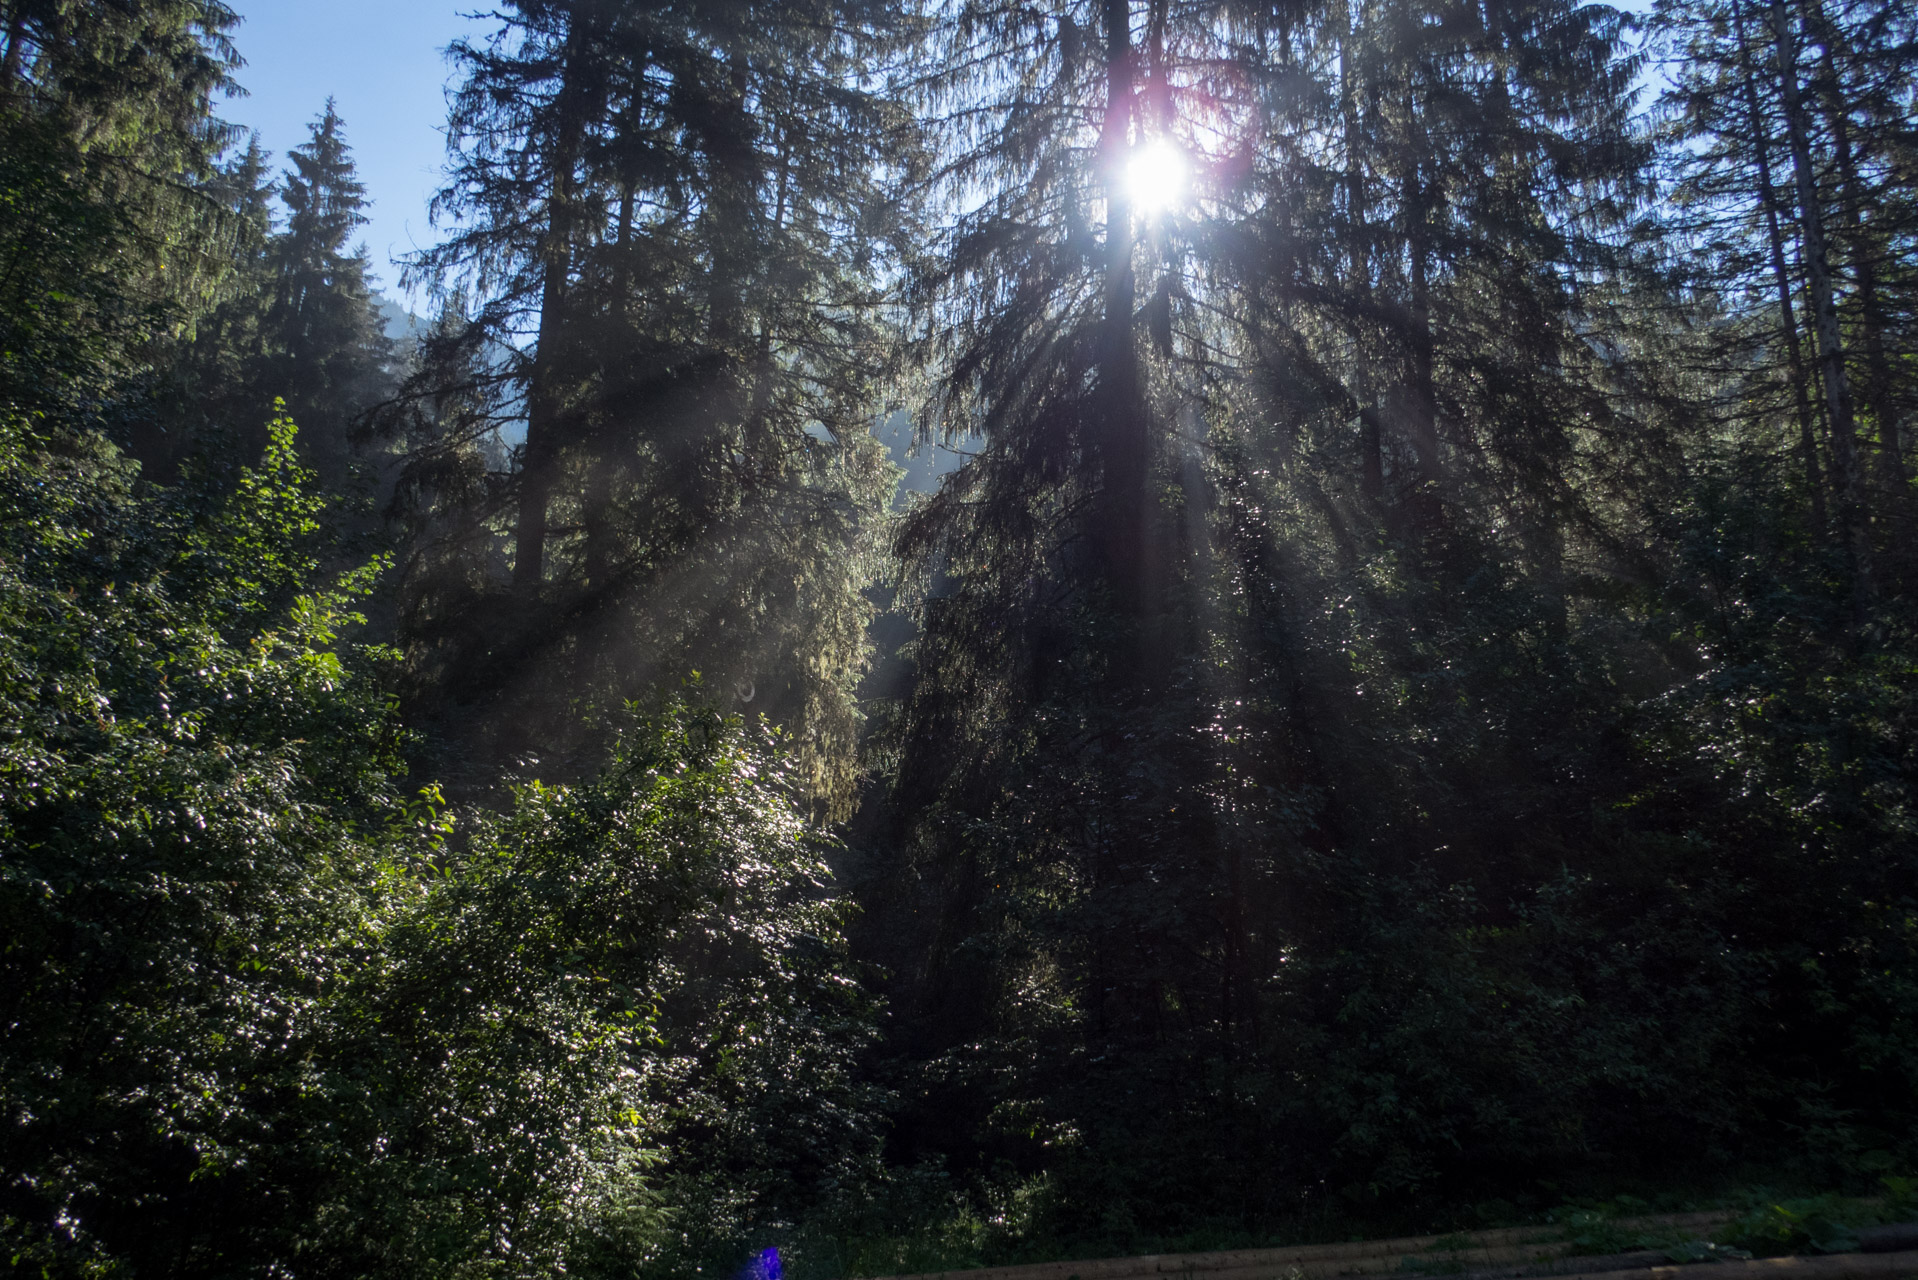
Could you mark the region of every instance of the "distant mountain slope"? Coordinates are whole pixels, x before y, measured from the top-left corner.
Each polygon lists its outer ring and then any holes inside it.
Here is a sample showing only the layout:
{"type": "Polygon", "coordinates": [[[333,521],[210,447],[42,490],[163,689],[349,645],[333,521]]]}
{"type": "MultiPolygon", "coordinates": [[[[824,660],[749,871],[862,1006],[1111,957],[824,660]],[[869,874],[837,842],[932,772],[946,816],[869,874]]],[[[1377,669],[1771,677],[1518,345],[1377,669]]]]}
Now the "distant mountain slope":
{"type": "Polygon", "coordinates": [[[398,303],[380,293],[375,293],[386,336],[397,343],[409,345],[423,335],[429,327],[428,321],[408,311],[398,303]]]}
{"type": "MultiPolygon", "coordinates": [[[[897,412],[874,421],[873,434],[887,449],[892,461],[904,469],[899,490],[900,501],[910,492],[929,493],[937,489],[942,478],[962,466],[969,453],[984,443],[982,438],[967,438],[956,449],[942,444],[915,445],[911,420],[905,412],[897,412]]],[[[410,353],[411,345],[427,332],[431,323],[385,295],[375,294],[387,337],[400,345],[402,354],[410,353]]],[[[507,446],[517,445],[523,438],[524,427],[514,423],[500,433],[507,446]]]]}
{"type": "Polygon", "coordinates": [[[886,447],[893,462],[906,471],[900,482],[899,495],[901,502],[907,492],[931,493],[937,489],[942,478],[962,466],[970,453],[984,444],[983,438],[969,437],[960,441],[957,448],[936,444],[915,447],[912,422],[908,414],[900,411],[878,420],[873,426],[873,435],[886,447]]]}

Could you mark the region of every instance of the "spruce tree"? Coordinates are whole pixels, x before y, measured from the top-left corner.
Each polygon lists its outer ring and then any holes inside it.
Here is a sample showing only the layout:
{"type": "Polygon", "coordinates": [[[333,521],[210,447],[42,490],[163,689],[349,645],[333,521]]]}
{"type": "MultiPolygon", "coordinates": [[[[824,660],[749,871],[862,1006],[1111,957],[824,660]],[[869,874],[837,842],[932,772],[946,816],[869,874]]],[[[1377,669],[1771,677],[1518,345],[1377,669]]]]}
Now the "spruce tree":
{"type": "Polygon", "coordinates": [[[333,101],[329,98],[322,113],[312,124],[310,141],[294,149],[279,192],[288,214],[285,230],[270,241],[266,257],[265,305],[260,327],[258,357],[251,374],[256,396],[284,399],[289,413],[301,425],[303,442],[324,483],[336,488],[345,485],[352,455],[348,436],[358,416],[391,393],[394,355],[368,281],[369,263],[364,245],[349,250],[350,239],[365,222],[363,185],[358,181],[333,101]]]}
{"type": "Polygon", "coordinates": [[[1913,91],[1913,60],[1896,15],[1876,6],[1730,4],[1674,6],[1665,11],[1665,30],[1687,58],[1671,97],[1686,145],[1679,191],[1690,225],[1705,232],[1697,270],[1724,294],[1726,331],[1752,333],[1750,382],[1796,406],[1797,433],[1815,529],[1827,537],[1825,508],[1833,513],[1830,541],[1850,561],[1854,622],[1861,621],[1876,578],[1889,571],[1900,582],[1911,572],[1898,531],[1911,516],[1901,427],[1911,388],[1887,356],[1887,337],[1910,323],[1908,276],[1892,245],[1912,214],[1908,190],[1895,178],[1899,111],[1913,91]]]}
{"type": "MultiPolygon", "coordinates": [[[[1521,851],[1491,855],[1493,817],[1537,803],[1522,761],[1564,750],[1563,726],[1609,696],[1602,686],[1542,679],[1515,705],[1486,668],[1445,687],[1510,732],[1448,726],[1426,644],[1468,646],[1514,628],[1565,644],[1567,527],[1591,540],[1571,554],[1610,557],[1623,541],[1595,499],[1627,488],[1640,461],[1594,440],[1657,433],[1612,409],[1603,297],[1632,278],[1627,229],[1647,159],[1629,129],[1631,75],[1618,15],[1566,5],[1310,6],[1278,12],[1154,3],[1009,7],[947,5],[928,112],[946,148],[948,229],[918,278],[924,358],[942,375],[924,429],[985,436],[976,456],[908,521],[900,547],[920,588],[913,683],[878,744],[897,765],[861,842],[871,851],[869,939],[899,978],[900,1052],[941,1064],[919,1123],[963,1160],[996,1152],[1061,1177],[1062,1231],[1098,1203],[1101,1170],[1155,1164],[1192,1142],[1220,1163],[1171,1187],[1141,1176],[1131,1208],[1169,1226],[1217,1190],[1257,1201],[1305,1175],[1283,1152],[1322,1140],[1383,1161],[1330,1096],[1395,1069],[1358,1051],[1321,1074],[1293,1054],[1362,979],[1331,972],[1342,932],[1381,927],[1362,886],[1418,872],[1525,887],[1540,868],[1521,851]],[[1192,187],[1161,208],[1133,208],[1125,171],[1155,143],[1182,153],[1192,187]],[[1475,851],[1468,866],[1426,852],[1434,825],[1475,851]],[[1434,705],[1371,700],[1395,681],[1433,691],[1434,705]],[[1431,755],[1440,739],[1503,791],[1431,755]],[[1042,1149],[1068,1132],[1084,1153],[1052,1165],[1042,1149]],[[1003,1116],[1030,1117],[1029,1144],[1000,1130],[1003,1116]],[[1163,1119],[1139,1117],[1127,1098],[1161,1098],[1163,1119]]],[[[1413,1185],[1437,1175],[1438,1148],[1417,1145],[1388,1176],[1413,1185]]],[[[1426,1097],[1434,1129],[1457,1123],[1451,1098],[1426,1097]]]]}
{"type": "MultiPolygon", "coordinates": [[[[874,185],[893,152],[897,115],[878,88],[890,16],[882,7],[842,4],[646,9],[583,2],[513,6],[493,41],[458,48],[467,76],[454,101],[452,180],[437,205],[462,227],[414,267],[467,316],[393,417],[426,443],[415,474],[428,474],[443,450],[493,431],[502,411],[524,413],[515,470],[484,497],[486,511],[463,548],[415,544],[416,589],[491,579],[490,558],[503,551],[511,568],[464,632],[447,625],[414,650],[422,668],[463,673],[432,696],[501,709],[479,715],[499,750],[524,751],[532,722],[503,708],[553,704],[551,680],[588,699],[650,698],[697,670],[714,696],[771,714],[797,731],[828,809],[850,802],[857,717],[850,701],[862,654],[864,568],[889,484],[869,429],[886,345],[876,326],[887,207],[874,185]],[[476,394],[448,400],[443,391],[471,380],[476,394]]],[[[593,749],[572,724],[541,720],[548,757],[593,749]]]]}
{"type": "MultiPolygon", "coordinates": [[[[964,3],[941,7],[925,112],[939,144],[945,224],[914,279],[922,357],[938,374],[920,430],[948,442],[983,436],[966,465],[908,519],[898,544],[917,595],[912,684],[878,742],[896,766],[860,840],[871,852],[869,941],[897,975],[901,1052],[943,1064],[914,1130],[945,1134],[960,1161],[997,1144],[995,1116],[1025,1116],[1040,1147],[1069,1131],[1084,1135],[1091,1164],[1131,1141],[1148,1150],[1169,1131],[1121,1118],[1111,1105],[1129,1089],[1162,1088],[1247,1025],[1242,975],[1217,968],[1220,891],[1232,867],[1201,795],[1212,763],[1195,728],[1206,720],[1201,593],[1190,558],[1204,483],[1192,444],[1214,399],[1199,355],[1217,342],[1200,317],[1217,305],[1217,226],[1205,213],[1232,168],[1231,142],[1208,156],[1208,99],[1230,119],[1240,57],[1224,19],[1192,6],[1064,3],[1039,10],[964,3]],[[1185,155],[1195,189],[1161,207],[1137,203],[1133,166],[1163,148],[1185,155]],[[1002,1065],[1024,1058],[1033,1068],[1008,1077],[1002,1065]]],[[[1016,1141],[1013,1160],[1036,1159],[1036,1147],[1016,1141]]],[[[1206,1140],[1242,1150],[1205,1122],[1206,1140]]]]}
{"type": "Polygon", "coordinates": [[[268,256],[273,232],[273,181],[257,134],[251,134],[244,150],[220,165],[205,190],[233,219],[231,274],[221,299],[175,344],[153,388],[152,404],[132,423],[128,444],[151,478],[165,483],[179,479],[181,466],[204,462],[209,452],[221,455],[230,465],[244,463],[226,446],[243,439],[256,444],[273,397],[263,397],[252,376],[258,365],[269,272],[268,256]]]}
{"type": "Polygon", "coordinates": [[[230,131],[213,113],[215,96],[229,88],[239,61],[227,37],[238,18],[226,5],[189,0],[152,0],[112,5],[60,0],[7,5],[0,46],[0,181],[9,193],[0,238],[10,256],[5,269],[6,356],[0,359],[0,399],[26,410],[81,404],[124,429],[137,429],[145,405],[120,413],[126,395],[166,357],[155,336],[190,324],[234,287],[231,254],[248,230],[210,188],[230,131]]]}

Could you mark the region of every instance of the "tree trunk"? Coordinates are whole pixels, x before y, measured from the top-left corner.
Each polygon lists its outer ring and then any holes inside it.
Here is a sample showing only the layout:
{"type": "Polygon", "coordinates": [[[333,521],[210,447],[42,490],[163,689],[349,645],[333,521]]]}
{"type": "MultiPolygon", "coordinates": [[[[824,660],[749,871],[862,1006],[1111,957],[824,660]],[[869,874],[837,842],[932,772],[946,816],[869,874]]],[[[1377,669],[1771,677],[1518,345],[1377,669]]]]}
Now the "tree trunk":
{"type": "Polygon", "coordinates": [[[1795,399],[1800,445],[1812,507],[1814,525],[1822,530],[1829,522],[1818,452],[1814,416],[1809,394],[1779,216],[1779,203],[1771,174],[1769,135],[1764,120],[1745,33],[1743,9],[1735,6],[1733,15],[1738,35],[1743,86],[1746,99],[1758,172],[1760,204],[1766,220],[1770,256],[1782,330],[1786,339],[1791,383],[1795,399]]]}
{"type": "Polygon", "coordinates": [[[1100,157],[1107,211],[1103,333],[1098,383],[1099,414],[1089,426],[1101,455],[1105,513],[1102,534],[1106,572],[1124,610],[1134,614],[1142,604],[1143,505],[1148,445],[1133,327],[1136,293],[1133,259],[1136,239],[1126,185],[1136,80],[1129,0],[1104,0],[1107,100],[1100,141],[1100,157]]]}
{"type": "Polygon", "coordinates": [[[1871,411],[1880,449],[1885,481],[1892,492],[1901,492],[1908,478],[1899,437],[1897,415],[1891,400],[1892,375],[1884,341],[1885,315],[1877,277],[1875,254],[1863,227],[1862,210],[1870,195],[1861,186],[1850,138],[1850,123],[1831,47],[1836,38],[1822,14],[1820,25],[1827,30],[1823,51],[1824,99],[1841,181],[1840,211],[1844,226],[1847,254],[1857,292],[1865,360],[1863,400],[1871,411]]]}
{"type": "MultiPolygon", "coordinates": [[[[1340,86],[1346,186],[1347,282],[1361,317],[1369,312],[1372,293],[1368,225],[1368,200],[1360,148],[1364,136],[1358,103],[1359,79],[1354,65],[1359,25],[1352,11],[1361,0],[1347,0],[1344,10],[1344,29],[1340,55],[1340,86]]],[[[1382,434],[1374,400],[1375,391],[1370,374],[1369,325],[1364,319],[1355,319],[1351,328],[1355,354],[1353,396],[1360,410],[1361,494],[1374,501],[1383,497],[1382,434]]]]}
{"type": "Polygon", "coordinates": [[[24,64],[26,17],[24,4],[16,3],[8,7],[13,10],[7,20],[4,53],[0,55],[0,84],[6,92],[11,92],[22,77],[24,64]]]}
{"type": "MultiPolygon", "coordinates": [[[[596,442],[584,500],[584,525],[587,581],[596,594],[611,587],[617,550],[613,514],[615,492],[631,450],[614,434],[622,429],[620,424],[602,425],[596,442]]],[[[615,226],[616,252],[612,304],[615,331],[624,342],[632,340],[632,240],[635,212],[636,180],[629,171],[621,174],[615,226]]],[[[634,69],[632,95],[619,127],[629,134],[637,131],[640,86],[643,82],[644,62],[637,62],[634,69]]]]}
{"type": "Polygon", "coordinates": [[[616,470],[614,461],[601,450],[588,473],[582,501],[583,525],[586,546],[585,569],[587,582],[595,598],[602,598],[612,583],[615,542],[615,535],[612,518],[616,470]]]}
{"type": "MultiPolygon", "coordinates": [[[[774,381],[774,337],[771,318],[763,312],[759,318],[754,361],[754,383],[745,434],[745,448],[749,464],[756,476],[766,469],[769,425],[774,381]]],[[[778,244],[787,220],[793,169],[793,146],[790,126],[782,122],[777,143],[778,165],[773,216],[770,231],[771,250],[776,254],[782,252],[778,244]]],[[[786,109],[789,113],[796,110],[794,85],[788,80],[786,109]]]]}
{"type": "Polygon", "coordinates": [[[1405,229],[1410,291],[1407,342],[1407,373],[1403,408],[1418,469],[1418,493],[1413,506],[1418,518],[1428,526],[1436,520],[1442,471],[1436,425],[1435,362],[1429,279],[1430,192],[1421,174],[1422,159],[1429,152],[1416,117],[1416,107],[1409,96],[1405,105],[1409,121],[1408,154],[1403,157],[1400,192],[1405,229]]]}
{"type": "Polygon", "coordinates": [[[1427,260],[1428,250],[1423,235],[1415,234],[1409,247],[1411,278],[1411,331],[1409,405],[1412,421],[1412,439],[1422,485],[1434,491],[1443,476],[1436,427],[1434,360],[1435,341],[1432,328],[1427,260]]]}
{"type": "Polygon", "coordinates": [[[727,94],[723,102],[715,105],[709,159],[714,174],[706,218],[712,230],[711,265],[708,274],[708,340],[714,349],[736,359],[747,344],[746,298],[759,264],[761,228],[755,225],[763,176],[756,136],[758,124],[748,106],[752,80],[752,66],[736,53],[729,59],[727,94]]]}
{"type": "Polygon", "coordinates": [[[566,43],[558,108],[560,116],[550,163],[552,188],[542,249],[543,269],[539,332],[528,391],[528,428],[522,458],[513,573],[514,588],[522,593],[534,593],[543,581],[547,517],[559,459],[564,390],[558,383],[558,368],[565,338],[565,309],[571,262],[577,164],[585,131],[584,57],[587,37],[583,24],[576,19],[566,43]]]}
{"type": "Polygon", "coordinates": [[[1868,513],[1859,472],[1852,398],[1843,357],[1829,267],[1829,254],[1811,154],[1798,75],[1795,32],[1782,0],[1771,0],[1781,98],[1793,163],[1801,236],[1819,355],[1819,366],[1831,431],[1835,490],[1839,522],[1854,568],[1854,612],[1860,614],[1871,592],[1871,560],[1867,525],[1868,513]]]}

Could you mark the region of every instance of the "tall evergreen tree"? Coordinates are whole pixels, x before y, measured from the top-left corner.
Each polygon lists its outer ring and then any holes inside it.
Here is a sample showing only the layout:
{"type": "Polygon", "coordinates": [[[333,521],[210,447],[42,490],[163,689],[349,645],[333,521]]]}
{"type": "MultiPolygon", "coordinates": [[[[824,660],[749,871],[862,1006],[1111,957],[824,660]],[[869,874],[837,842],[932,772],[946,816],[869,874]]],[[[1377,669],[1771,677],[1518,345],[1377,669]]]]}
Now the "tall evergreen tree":
{"type": "MultiPolygon", "coordinates": [[[[1447,1147],[1517,1158],[1518,1067],[1484,1058],[1469,1087],[1429,1088],[1394,1065],[1421,1015],[1337,960],[1346,937],[1373,936],[1378,960],[1427,926],[1392,925],[1381,892],[1538,893],[1551,839],[1599,856],[1578,804],[1539,846],[1510,836],[1542,802],[1533,780],[1617,694],[1578,659],[1551,675],[1523,647],[1582,653],[1566,578],[1572,562],[1629,575],[1661,439],[1657,425],[1621,411],[1643,371],[1608,308],[1636,282],[1628,235],[1648,156],[1630,130],[1632,62],[1618,13],[1574,5],[1309,6],[1278,11],[1153,4],[945,7],[930,113],[947,147],[951,230],[919,281],[929,360],[943,375],[927,429],[985,434],[981,452],[908,522],[901,547],[922,588],[913,685],[880,745],[898,763],[870,828],[869,941],[898,975],[902,1055],[938,1064],[909,1139],[977,1161],[1006,1156],[1052,1170],[1070,1216],[1116,1194],[1168,1225],[1216,1194],[1260,1213],[1310,1176],[1285,1151],[1340,1149],[1384,1186],[1489,1168],[1447,1147]],[[1124,176],[1168,143],[1194,176],[1184,198],[1140,206],[1124,176]],[[1300,1045],[1365,1006],[1380,1021],[1372,1045],[1307,1064],[1300,1045]],[[1409,1128],[1386,1140],[1361,1118],[1385,1093],[1404,1098],[1409,1128]],[[1514,661],[1531,673],[1522,700],[1495,673],[1514,661]],[[1127,1102],[1149,1092],[1163,1103],[1154,1118],[1127,1102]],[[1178,1166],[1178,1189],[1138,1170],[1178,1166]]],[[[1563,1097],[1588,1097],[1598,1081],[1570,1058],[1552,1059],[1563,1097]]]]}
{"type": "Polygon", "coordinates": [[[977,454],[907,521],[900,544],[920,593],[913,682],[881,745],[896,761],[883,811],[869,827],[871,943],[899,977],[900,1052],[942,1064],[905,1140],[972,1160],[984,1149],[1007,1154],[998,1126],[1014,1122],[1043,1146],[1076,1133],[1095,1164],[1127,1142],[1156,1143],[1166,1131],[1122,1119],[1109,1102],[1207,1058],[1220,1044],[1217,995],[1240,999],[1211,946],[1221,853],[1200,803],[1208,752],[1192,750],[1204,691],[1192,681],[1192,497],[1207,383],[1192,356],[1217,340],[1194,329],[1194,318],[1217,304],[1214,225],[1201,214],[1217,179],[1200,140],[1227,133],[1226,149],[1257,130],[1232,86],[1240,63],[1225,19],[1199,7],[1110,3],[1022,7],[981,3],[940,8],[937,64],[924,107],[939,140],[948,226],[915,280],[925,359],[939,376],[921,429],[944,439],[983,434],[977,454]],[[1188,155],[1202,185],[1182,204],[1140,206],[1135,165],[1166,148],[1188,155]]]}
{"type": "MultiPolygon", "coordinates": [[[[556,686],[593,698],[646,697],[697,669],[714,689],[796,728],[829,809],[849,802],[856,721],[850,696],[862,659],[862,565],[889,485],[870,433],[874,379],[884,363],[876,283],[886,208],[875,187],[897,124],[876,83],[890,19],[881,8],[842,4],[654,10],[583,2],[514,6],[493,42],[459,49],[469,73],[454,106],[454,178],[439,203],[463,228],[415,267],[449,292],[470,288],[469,324],[442,344],[449,361],[416,381],[414,403],[446,411],[442,389],[477,379],[450,419],[423,427],[421,466],[522,411],[525,434],[512,477],[482,500],[503,505],[464,527],[476,543],[416,543],[412,586],[441,622],[413,648],[423,670],[461,671],[440,693],[482,706],[520,751],[530,726],[519,708],[557,705],[556,686]],[[490,581],[489,559],[504,551],[511,583],[490,581]]],[[[543,719],[540,732],[553,752],[577,733],[543,719]]]]}
{"type": "Polygon", "coordinates": [[[229,129],[212,114],[214,96],[228,88],[239,61],[227,37],[238,17],[223,4],[173,0],[108,5],[80,0],[22,0],[6,6],[0,33],[0,179],[10,193],[0,236],[12,256],[4,273],[6,334],[0,366],[0,398],[25,410],[76,397],[92,411],[112,416],[122,394],[164,358],[160,336],[187,325],[233,285],[231,250],[247,229],[209,189],[229,129]]]}
{"type": "MultiPolygon", "coordinates": [[[[272,184],[256,137],[207,182],[207,195],[234,216],[233,269],[222,298],[173,348],[156,407],[135,437],[135,452],[164,479],[188,456],[209,453],[235,465],[263,445],[262,427],[281,401],[302,427],[302,447],[328,489],[365,507],[372,482],[353,440],[363,414],[395,393],[399,360],[371,291],[365,247],[348,248],[364,219],[364,189],[357,179],[339,118],[330,98],[307,143],[294,149],[280,183],[272,184]],[[289,214],[284,230],[275,230],[274,194],[289,214]]],[[[368,523],[364,512],[350,521],[358,528],[368,523]]]]}
{"type": "Polygon", "coordinates": [[[176,480],[182,466],[203,458],[221,442],[254,441],[272,406],[272,395],[263,398],[255,376],[263,341],[262,324],[273,224],[273,184],[266,154],[256,134],[249,136],[246,148],[222,165],[207,185],[207,193],[235,218],[232,275],[220,299],[173,347],[152,404],[130,432],[130,447],[151,478],[165,482],[176,480]]]}
{"type": "Polygon", "coordinates": [[[392,393],[394,353],[368,282],[369,263],[364,245],[349,249],[352,237],[364,223],[364,186],[358,181],[333,100],[329,98],[320,117],[313,122],[310,140],[290,153],[291,166],[279,189],[289,217],[284,232],[270,241],[258,361],[251,374],[257,394],[284,398],[323,481],[338,488],[346,480],[351,454],[348,437],[357,416],[392,393]]]}
{"type": "Polygon", "coordinates": [[[1874,5],[1674,5],[1665,10],[1665,29],[1686,60],[1671,97],[1686,144],[1680,193],[1692,225],[1706,232],[1699,270],[1723,294],[1727,332],[1743,329],[1762,342],[1752,352],[1749,379],[1796,404],[1797,436],[1816,526],[1823,537],[1826,506],[1834,516],[1830,537],[1850,563],[1854,622],[1861,621],[1877,575],[1904,581],[1910,571],[1900,531],[1911,517],[1902,428],[1910,388],[1887,356],[1886,338],[1911,322],[1905,268],[1892,246],[1912,215],[1909,185],[1898,181],[1892,156],[1906,130],[1896,103],[1910,101],[1914,83],[1909,25],[1893,10],[1874,5]]]}

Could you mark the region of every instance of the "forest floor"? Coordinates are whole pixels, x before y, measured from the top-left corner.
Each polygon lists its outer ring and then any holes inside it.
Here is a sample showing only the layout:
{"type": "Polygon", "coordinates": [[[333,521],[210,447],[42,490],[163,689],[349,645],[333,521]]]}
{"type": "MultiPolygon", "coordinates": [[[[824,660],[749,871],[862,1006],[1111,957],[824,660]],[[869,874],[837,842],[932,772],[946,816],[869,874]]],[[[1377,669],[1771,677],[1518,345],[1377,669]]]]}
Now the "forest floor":
{"type": "MultiPolygon", "coordinates": [[[[909,1270],[895,1271],[886,1280],[937,1280],[951,1275],[973,1280],[1134,1280],[1171,1275],[1237,1280],[1331,1280],[1378,1276],[1450,1276],[1470,1280],[1519,1280],[1536,1277],[1668,1280],[1679,1266],[1713,1262],[1715,1280],[1733,1280],[1735,1275],[1815,1276],[1831,1280],[1855,1276],[1918,1276],[1918,1182],[1888,1177],[1886,1196],[1866,1197],[1830,1194],[1785,1198],[1755,1188],[1719,1198],[1715,1207],[1651,1214],[1633,1197],[1589,1207],[1564,1207],[1533,1222],[1487,1229],[1382,1238],[1359,1231],[1338,1242],[1291,1241],[1258,1247],[1080,1250],[1077,1255],[990,1262],[984,1251],[954,1250],[934,1261],[919,1241],[909,1270]]],[[[870,1276],[873,1250],[840,1274],[870,1276]]]]}

